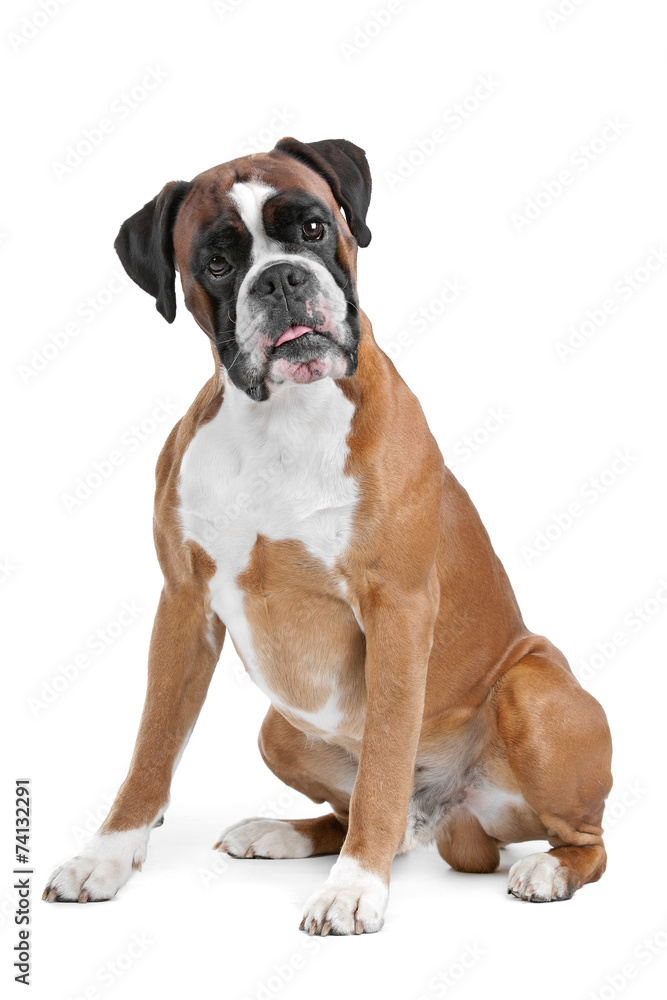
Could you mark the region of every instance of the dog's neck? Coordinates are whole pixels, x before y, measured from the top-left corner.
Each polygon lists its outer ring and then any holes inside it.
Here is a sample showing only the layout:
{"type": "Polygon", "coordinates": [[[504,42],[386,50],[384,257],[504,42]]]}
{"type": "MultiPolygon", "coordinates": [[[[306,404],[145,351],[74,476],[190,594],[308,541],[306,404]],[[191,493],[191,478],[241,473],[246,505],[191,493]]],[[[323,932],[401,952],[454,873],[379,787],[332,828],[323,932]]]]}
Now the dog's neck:
{"type": "Polygon", "coordinates": [[[239,445],[244,441],[249,446],[273,443],[277,454],[298,451],[306,463],[309,450],[318,450],[326,440],[331,447],[331,436],[347,436],[355,406],[346,398],[337,382],[330,378],[306,385],[285,384],[275,387],[267,399],[261,402],[252,401],[244,391],[235,386],[223,368],[221,375],[223,402],[228,427],[231,423],[238,434],[239,445]]]}

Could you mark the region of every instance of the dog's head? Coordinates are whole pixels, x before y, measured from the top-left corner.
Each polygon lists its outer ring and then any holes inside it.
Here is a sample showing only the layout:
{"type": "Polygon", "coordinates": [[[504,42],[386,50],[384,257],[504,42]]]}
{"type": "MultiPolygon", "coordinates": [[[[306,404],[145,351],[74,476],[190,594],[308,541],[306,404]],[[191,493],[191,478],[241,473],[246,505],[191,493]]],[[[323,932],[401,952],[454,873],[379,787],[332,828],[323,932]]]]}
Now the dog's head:
{"type": "Polygon", "coordinates": [[[271,152],[236,159],[200,174],[192,182],[172,182],[122,226],[114,246],[128,275],[143,289],[155,297],[157,310],[171,323],[176,314],[175,271],[179,271],[187,307],[213,343],[229,378],[255,401],[265,400],[280,384],[317,382],[325,377],[342,378],[355,374],[360,333],[356,284],[356,248],[369,244],[371,236],[365,220],[371,193],[371,178],[364,151],[347,140],[326,140],[309,144],[285,137],[271,152]]]}

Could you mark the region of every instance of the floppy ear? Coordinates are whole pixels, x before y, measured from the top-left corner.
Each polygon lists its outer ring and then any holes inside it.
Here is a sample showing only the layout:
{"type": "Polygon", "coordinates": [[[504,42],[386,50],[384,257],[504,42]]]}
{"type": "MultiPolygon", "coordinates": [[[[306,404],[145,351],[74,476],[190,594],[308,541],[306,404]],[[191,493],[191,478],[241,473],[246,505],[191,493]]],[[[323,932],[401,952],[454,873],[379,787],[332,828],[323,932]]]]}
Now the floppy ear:
{"type": "Polygon", "coordinates": [[[175,279],[172,234],[178,210],[191,186],[188,182],[168,182],[156,197],[123,223],[114,244],[117,253],[126,272],[143,290],[155,297],[157,309],[169,323],[173,322],[176,314],[175,279]]]}
{"type": "Polygon", "coordinates": [[[365,247],[370,243],[371,233],[365,222],[371,195],[372,184],[369,166],[363,149],[346,139],[324,140],[305,144],[291,137],[285,137],[278,142],[275,148],[292,156],[313,169],[327,180],[339,205],[344,208],[349,227],[360,247],[365,247]]]}

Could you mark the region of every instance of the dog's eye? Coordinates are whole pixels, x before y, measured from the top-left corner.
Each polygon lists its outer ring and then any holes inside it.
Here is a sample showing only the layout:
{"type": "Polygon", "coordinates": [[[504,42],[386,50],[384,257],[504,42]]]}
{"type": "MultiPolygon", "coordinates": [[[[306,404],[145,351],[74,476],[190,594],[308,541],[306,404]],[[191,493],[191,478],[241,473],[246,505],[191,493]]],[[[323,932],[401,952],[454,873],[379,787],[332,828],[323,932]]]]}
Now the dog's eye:
{"type": "Polygon", "coordinates": [[[228,272],[231,266],[224,256],[216,255],[209,259],[207,266],[208,271],[215,276],[219,276],[228,272]]]}
{"type": "Polygon", "coordinates": [[[324,234],[324,225],[320,222],[316,220],[309,220],[302,225],[302,233],[305,240],[321,240],[324,234]]]}

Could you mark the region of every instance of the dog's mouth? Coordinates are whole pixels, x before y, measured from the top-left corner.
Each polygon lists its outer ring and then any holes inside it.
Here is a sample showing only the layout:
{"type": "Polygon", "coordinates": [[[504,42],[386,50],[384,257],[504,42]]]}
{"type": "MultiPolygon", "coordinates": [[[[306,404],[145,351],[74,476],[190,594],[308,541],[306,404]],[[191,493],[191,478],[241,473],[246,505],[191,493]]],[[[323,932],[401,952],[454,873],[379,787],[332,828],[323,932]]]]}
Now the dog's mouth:
{"type": "Polygon", "coordinates": [[[305,356],[314,357],[321,352],[328,353],[336,342],[328,332],[320,331],[312,327],[301,324],[292,324],[283,331],[268,352],[271,358],[305,356]]]}
{"type": "Polygon", "coordinates": [[[269,363],[268,379],[273,385],[288,382],[299,384],[308,384],[322,379],[330,375],[336,378],[345,376],[350,368],[349,352],[344,349],[335,335],[327,331],[321,331],[305,324],[291,323],[278,337],[273,346],[266,349],[269,363]]]}
{"type": "Polygon", "coordinates": [[[253,401],[263,401],[278,386],[286,383],[307,384],[329,377],[336,379],[349,377],[357,370],[357,348],[341,343],[341,333],[335,328],[329,330],[328,325],[317,317],[316,326],[308,317],[289,315],[281,320],[266,324],[276,332],[263,334],[262,358],[260,363],[247,372],[249,377],[241,387],[253,401]]]}
{"type": "Polygon", "coordinates": [[[289,341],[297,339],[309,333],[315,332],[312,327],[301,325],[292,325],[287,328],[280,336],[274,345],[274,349],[289,341]]]}

